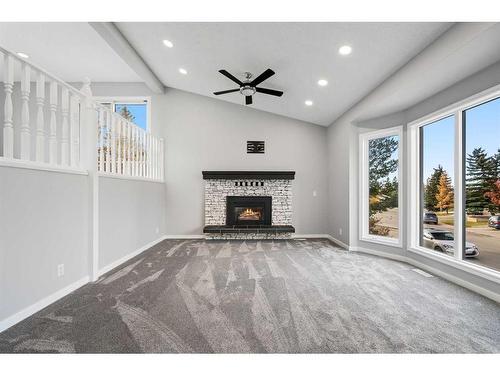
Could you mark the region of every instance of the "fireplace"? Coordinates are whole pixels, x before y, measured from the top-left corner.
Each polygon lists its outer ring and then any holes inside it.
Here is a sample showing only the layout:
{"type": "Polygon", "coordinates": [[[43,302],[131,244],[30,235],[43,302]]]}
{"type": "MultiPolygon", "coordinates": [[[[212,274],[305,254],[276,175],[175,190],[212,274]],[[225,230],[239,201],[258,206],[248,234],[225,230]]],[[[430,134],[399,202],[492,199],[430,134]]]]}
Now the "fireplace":
{"type": "Polygon", "coordinates": [[[272,197],[268,196],[226,196],[226,225],[241,226],[264,225],[271,225],[272,209],[272,197]]]}

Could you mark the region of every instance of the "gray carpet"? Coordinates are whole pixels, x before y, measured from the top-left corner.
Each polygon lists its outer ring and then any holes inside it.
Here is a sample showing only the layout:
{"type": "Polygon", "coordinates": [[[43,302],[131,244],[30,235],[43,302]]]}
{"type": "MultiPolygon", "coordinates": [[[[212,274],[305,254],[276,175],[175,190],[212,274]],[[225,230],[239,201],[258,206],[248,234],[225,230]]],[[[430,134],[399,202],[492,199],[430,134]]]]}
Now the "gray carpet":
{"type": "Polygon", "coordinates": [[[96,283],[87,285],[6,331],[0,334],[0,352],[52,352],[113,353],[117,352],[280,353],[362,353],[369,352],[382,353],[405,352],[418,353],[441,352],[451,353],[500,352],[500,305],[483,297],[437,277],[428,278],[414,271],[409,265],[377,257],[343,251],[325,240],[290,241],[238,241],[166,240],[104,276],[96,283]]]}

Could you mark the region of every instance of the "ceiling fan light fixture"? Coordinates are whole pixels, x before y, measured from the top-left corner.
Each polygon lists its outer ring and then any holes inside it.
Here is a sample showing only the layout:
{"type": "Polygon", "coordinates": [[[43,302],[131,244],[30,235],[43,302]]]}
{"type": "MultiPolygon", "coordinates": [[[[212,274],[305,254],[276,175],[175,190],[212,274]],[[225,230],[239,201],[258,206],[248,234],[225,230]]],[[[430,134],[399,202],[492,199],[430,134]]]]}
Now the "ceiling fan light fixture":
{"type": "Polygon", "coordinates": [[[248,86],[244,86],[240,88],[240,93],[245,96],[250,96],[254,95],[256,91],[255,87],[248,86]]]}

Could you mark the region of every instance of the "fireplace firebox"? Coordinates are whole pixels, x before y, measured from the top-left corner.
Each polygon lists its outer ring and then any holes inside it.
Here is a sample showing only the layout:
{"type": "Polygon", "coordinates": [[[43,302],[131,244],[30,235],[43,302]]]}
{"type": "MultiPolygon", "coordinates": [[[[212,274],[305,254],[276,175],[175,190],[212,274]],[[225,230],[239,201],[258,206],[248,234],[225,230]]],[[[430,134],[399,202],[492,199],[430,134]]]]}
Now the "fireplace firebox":
{"type": "Polygon", "coordinates": [[[240,226],[259,225],[271,225],[272,209],[272,197],[268,196],[226,196],[226,205],[227,209],[226,214],[226,225],[240,226]]]}

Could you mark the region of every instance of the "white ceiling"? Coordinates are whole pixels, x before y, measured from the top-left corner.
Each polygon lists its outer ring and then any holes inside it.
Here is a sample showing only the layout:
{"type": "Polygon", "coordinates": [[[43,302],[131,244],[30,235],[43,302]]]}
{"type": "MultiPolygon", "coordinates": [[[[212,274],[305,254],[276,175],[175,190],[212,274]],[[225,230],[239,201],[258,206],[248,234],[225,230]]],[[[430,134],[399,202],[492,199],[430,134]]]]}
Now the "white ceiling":
{"type": "MultiPolygon", "coordinates": [[[[446,30],[452,24],[440,23],[116,23],[120,30],[159,78],[167,86],[212,97],[214,91],[236,88],[234,83],[219,73],[218,69],[225,69],[242,80],[245,70],[258,75],[268,67],[277,73],[259,86],[285,91],[281,98],[259,94],[254,95],[254,108],[322,125],[328,125],[446,30]],[[348,56],[338,55],[338,48],[346,43],[353,47],[353,53],[348,56]],[[162,43],[163,38],[174,42],[174,48],[166,48],[162,43]],[[327,87],[318,87],[317,82],[321,78],[329,80],[327,87]],[[312,100],[315,104],[310,107],[303,105],[306,99],[312,100]],[[181,66],[189,72],[183,76],[177,71],[181,66]]],[[[243,104],[243,97],[238,92],[216,97],[234,103],[243,104]]]]}
{"type": "Polygon", "coordinates": [[[109,46],[88,23],[0,23],[0,46],[15,52],[24,52],[28,54],[31,61],[60,78],[68,82],[82,82],[85,77],[89,77],[92,81],[117,82],[141,82],[140,78],[109,46]]]}
{"type": "MultiPolygon", "coordinates": [[[[285,91],[281,98],[260,94],[254,95],[254,108],[326,126],[351,107],[450,27],[450,23],[116,23],[120,30],[164,85],[243,105],[243,98],[238,92],[216,97],[211,92],[235,88],[234,83],[217,72],[223,68],[240,78],[246,70],[258,75],[269,67],[277,73],[259,86],[285,91]],[[353,46],[353,54],[341,57],[337,51],[344,43],[353,46]],[[316,82],[321,78],[329,80],[328,87],[319,87],[316,82]],[[166,48],[162,43],[163,38],[174,42],[174,48],[166,48]],[[189,74],[181,75],[178,71],[179,67],[185,68],[189,74]],[[307,98],[315,104],[310,107],[303,105],[307,98]]],[[[141,78],[114,51],[88,23],[0,23],[0,45],[12,51],[22,51],[30,54],[30,60],[68,82],[78,82],[89,76],[93,82],[140,82],[141,78]]]]}

